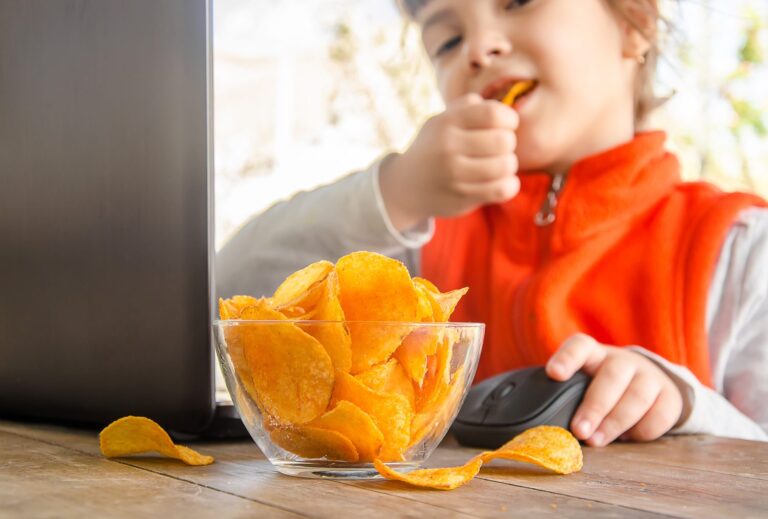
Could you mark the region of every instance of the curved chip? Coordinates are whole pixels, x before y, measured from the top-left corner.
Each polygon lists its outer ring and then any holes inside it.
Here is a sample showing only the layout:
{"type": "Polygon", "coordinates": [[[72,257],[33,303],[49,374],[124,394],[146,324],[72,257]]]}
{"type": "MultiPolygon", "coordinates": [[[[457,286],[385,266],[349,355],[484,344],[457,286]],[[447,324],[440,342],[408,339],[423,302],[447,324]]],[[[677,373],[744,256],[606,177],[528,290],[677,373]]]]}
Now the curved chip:
{"type": "Polygon", "coordinates": [[[134,416],[127,416],[113,422],[101,431],[99,436],[100,448],[103,455],[109,458],[149,452],[156,452],[168,457],[178,459],[187,464],[195,466],[208,465],[214,462],[214,457],[201,454],[187,447],[175,445],[165,430],[158,424],[149,418],[134,416]]]}
{"type": "Polygon", "coordinates": [[[451,362],[453,351],[453,338],[452,334],[444,334],[443,339],[438,346],[436,354],[427,358],[427,372],[416,402],[416,410],[427,412],[435,406],[440,397],[449,385],[451,378],[451,362]]]}
{"type": "Polygon", "coordinates": [[[538,426],[521,433],[496,451],[484,452],[470,459],[465,465],[456,467],[417,470],[409,473],[398,473],[377,459],[373,462],[377,470],[386,478],[405,482],[415,486],[446,490],[454,489],[465,484],[475,476],[483,463],[499,458],[532,463],[549,469],[560,474],[567,474],[581,470],[583,463],[583,455],[578,441],[564,428],[553,426],[538,426]]]}
{"type": "Polygon", "coordinates": [[[373,390],[380,393],[392,393],[401,395],[407,399],[413,409],[415,406],[415,394],[413,384],[403,368],[396,359],[391,359],[385,363],[378,365],[354,377],[360,381],[368,387],[373,390]]]}
{"type": "Polygon", "coordinates": [[[378,472],[387,479],[401,481],[419,487],[443,490],[451,490],[460,487],[472,480],[478,472],[483,463],[482,459],[475,457],[462,466],[445,468],[425,469],[416,470],[408,473],[400,473],[395,471],[386,465],[380,460],[375,460],[374,465],[378,472]]]}
{"type": "Polygon", "coordinates": [[[448,322],[461,298],[465,295],[468,290],[468,287],[463,288],[444,293],[439,293],[434,296],[440,306],[442,314],[440,317],[440,322],[448,322]]]}
{"type": "MultiPolygon", "coordinates": [[[[293,323],[287,321],[283,323],[247,323],[242,326],[243,332],[240,338],[253,385],[259,405],[279,423],[303,424],[320,416],[326,409],[330,400],[334,382],[333,364],[326,350],[315,338],[301,330],[293,323]]],[[[246,307],[240,316],[248,319],[274,321],[286,320],[282,314],[263,305],[246,307]]]]}
{"type": "Polygon", "coordinates": [[[450,385],[445,387],[441,395],[437,398],[433,407],[416,413],[412,422],[409,448],[419,443],[434,431],[438,430],[445,431],[457,413],[465,385],[464,376],[464,366],[460,366],[452,377],[450,385]]]}
{"type": "Polygon", "coordinates": [[[433,327],[418,327],[406,336],[401,344],[392,356],[399,361],[408,375],[419,388],[421,388],[427,371],[427,361],[428,357],[435,354],[442,335],[442,329],[437,326],[433,327]]]}
{"type": "Polygon", "coordinates": [[[308,424],[313,427],[335,431],[347,437],[355,447],[359,455],[359,461],[370,462],[378,456],[384,441],[384,436],[378,428],[371,417],[357,406],[348,401],[342,400],[331,410],[308,424]]]}
{"type": "Polygon", "coordinates": [[[323,282],[334,267],[333,263],[323,260],[311,264],[287,277],[276,290],[272,298],[274,308],[279,311],[294,308],[302,308],[306,312],[311,312],[322,296],[324,291],[323,282]]]}
{"type": "Polygon", "coordinates": [[[315,320],[328,322],[313,324],[303,324],[301,328],[317,339],[327,351],[335,369],[346,372],[350,372],[352,361],[352,341],[350,332],[345,322],[345,315],[340,302],[338,277],[335,272],[331,271],[321,285],[323,292],[311,316],[315,320]]]}
{"type": "Polygon", "coordinates": [[[484,462],[499,458],[532,463],[561,474],[567,474],[578,471],[583,467],[583,455],[578,440],[568,431],[561,427],[542,425],[525,431],[517,436],[495,451],[480,454],[484,462]]]}
{"type": "Polygon", "coordinates": [[[431,282],[423,278],[416,277],[412,279],[416,286],[424,289],[431,299],[433,306],[433,314],[435,322],[448,322],[459,301],[468,291],[467,287],[443,293],[431,282]]]}
{"type": "Polygon", "coordinates": [[[386,394],[377,392],[369,388],[350,374],[336,371],[336,379],[332,399],[332,405],[345,400],[349,401],[357,406],[370,416],[384,437],[384,444],[381,451],[380,458],[385,461],[403,461],[402,455],[409,442],[410,434],[410,426],[413,416],[413,410],[405,397],[394,393],[386,394]]]}
{"type": "Polygon", "coordinates": [[[270,438],[275,444],[284,449],[305,458],[325,458],[329,460],[356,462],[359,458],[358,452],[352,442],[345,436],[337,431],[307,426],[296,426],[279,428],[270,432],[270,438]]]}
{"type": "Polygon", "coordinates": [[[419,299],[408,271],[403,263],[379,254],[368,252],[356,252],[340,258],[335,266],[339,281],[341,305],[349,325],[352,341],[352,373],[362,372],[374,365],[388,360],[410,330],[408,326],[387,325],[375,326],[357,323],[353,321],[392,321],[404,323],[418,321],[419,313],[419,299]]]}

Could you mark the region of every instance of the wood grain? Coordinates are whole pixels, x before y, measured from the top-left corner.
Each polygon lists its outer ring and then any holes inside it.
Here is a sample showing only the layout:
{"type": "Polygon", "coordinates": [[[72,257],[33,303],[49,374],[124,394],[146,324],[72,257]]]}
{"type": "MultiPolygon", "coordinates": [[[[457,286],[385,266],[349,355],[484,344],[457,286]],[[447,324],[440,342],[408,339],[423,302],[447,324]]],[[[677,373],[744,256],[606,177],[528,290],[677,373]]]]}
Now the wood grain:
{"type": "MultiPolygon", "coordinates": [[[[351,482],[294,478],[278,474],[251,441],[196,442],[190,446],[217,459],[209,467],[188,467],[175,461],[152,457],[134,457],[117,460],[105,460],[98,451],[97,432],[56,426],[0,421],[0,517],[8,510],[13,515],[38,517],[95,515],[112,516],[176,515],[234,517],[246,514],[261,517],[484,517],[728,517],[768,517],[768,444],[708,437],[674,437],[647,444],[617,444],[601,449],[585,448],[585,466],[583,472],[563,477],[523,464],[501,460],[488,465],[469,485],[451,492],[417,490],[396,482],[376,480],[351,482]]],[[[449,437],[429,460],[428,466],[448,466],[462,463],[478,451],[461,447],[449,437]]]]}

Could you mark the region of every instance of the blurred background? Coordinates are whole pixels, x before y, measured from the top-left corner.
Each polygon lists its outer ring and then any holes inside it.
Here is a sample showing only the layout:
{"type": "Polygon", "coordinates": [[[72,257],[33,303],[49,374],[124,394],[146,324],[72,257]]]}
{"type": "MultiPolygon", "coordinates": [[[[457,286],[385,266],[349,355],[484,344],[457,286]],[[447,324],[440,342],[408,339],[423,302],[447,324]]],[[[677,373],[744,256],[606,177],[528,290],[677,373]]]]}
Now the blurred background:
{"type": "MultiPolygon", "coordinates": [[[[216,175],[216,244],[218,249],[248,218],[300,190],[310,189],[366,167],[388,150],[403,150],[425,119],[441,109],[430,68],[421,51],[418,31],[403,21],[393,0],[216,0],[214,4],[215,141],[216,175]]],[[[670,133],[670,147],[681,156],[686,179],[704,178],[728,189],[749,190],[768,195],[768,0],[661,0],[665,16],[670,23],[663,42],[665,56],[659,66],[656,91],[670,100],[654,114],[650,127],[662,127],[670,133]]]]}

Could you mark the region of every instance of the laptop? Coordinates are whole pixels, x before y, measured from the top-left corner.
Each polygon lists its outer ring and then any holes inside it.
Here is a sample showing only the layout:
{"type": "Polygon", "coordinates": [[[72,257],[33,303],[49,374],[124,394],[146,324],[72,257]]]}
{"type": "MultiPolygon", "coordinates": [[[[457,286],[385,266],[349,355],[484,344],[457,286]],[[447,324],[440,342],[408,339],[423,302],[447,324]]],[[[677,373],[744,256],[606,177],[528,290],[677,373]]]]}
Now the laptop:
{"type": "Polygon", "coordinates": [[[211,3],[207,0],[101,0],[93,3],[76,0],[1,0],[0,5],[0,416],[101,426],[128,414],[148,416],[178,435],[243,435],[245,431],[221,383],[217,385],[211,326],[214,316],[212,151],[211,3]]]}

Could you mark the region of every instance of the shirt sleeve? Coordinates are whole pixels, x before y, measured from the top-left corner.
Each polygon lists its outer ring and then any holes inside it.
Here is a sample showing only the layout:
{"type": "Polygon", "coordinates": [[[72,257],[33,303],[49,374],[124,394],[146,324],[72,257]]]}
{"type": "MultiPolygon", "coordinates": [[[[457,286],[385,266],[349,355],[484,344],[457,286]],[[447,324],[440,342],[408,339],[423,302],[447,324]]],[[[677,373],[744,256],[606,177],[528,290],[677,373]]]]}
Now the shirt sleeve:
{"type": "Polygon", "coordinates": [[[379,160],[368,169],[351,174],[335,182],[310,191],[301,192],[286,201],[280,202],[246,222],[216,255],[215,268],[216,293],[221,297],[230,297],[237,294],[260,296],[270,295],[287,276],[309,264],[323,259],[334,262],[343,255],[360,250],[377,252],[403,261],[413,276],[419,272],[420,248],[430,240],[434,231],[434,223],[430,220],[405,232],[398,232],[391,223],[381,196],[378,179],[379,160]]]}
{"type": "Polygon", "coordinates": [[[724,242],[708,294],[707,325],[714,390],[705,386],[689,371],[641,348],[635,349],[653,360],[668,373],[681,390],[684,398],[684,410],[680,421],[671,433],[706,433],[721,436],[755,440],[768,441],[768,331],[768,209],[755,208],[742,212],[724,242]]]}

